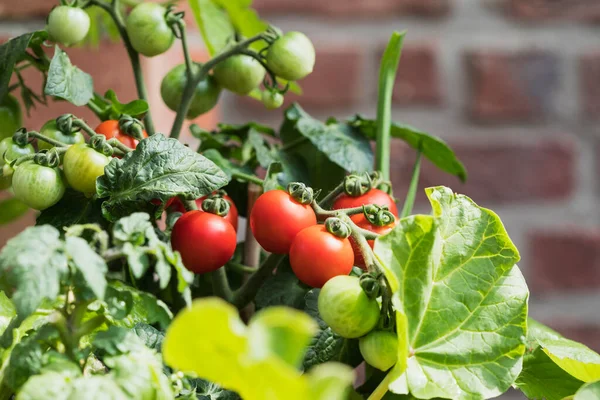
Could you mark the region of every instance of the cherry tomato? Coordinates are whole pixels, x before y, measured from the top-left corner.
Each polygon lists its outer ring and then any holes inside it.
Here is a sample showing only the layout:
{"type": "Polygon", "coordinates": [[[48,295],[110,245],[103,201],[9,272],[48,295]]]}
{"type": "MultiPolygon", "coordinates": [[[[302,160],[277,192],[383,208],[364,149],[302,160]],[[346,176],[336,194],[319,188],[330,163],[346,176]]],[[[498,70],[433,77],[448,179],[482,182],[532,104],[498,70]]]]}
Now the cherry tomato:
{"type": "Polygon", "coordinates": [[[324,225],[314,225],[304,229],[297,234],[293,241],[289,254],[291,267],[297,277],[305,284],[317,288],[321,288],[327,281],[336,276],[341,275],[347,275],[351,272],[354,261],[354,256],[350,242],[347,238],[340,238],[328,232],[324,225]]]}
{"type": "Polygon", "coordinates": [[[234,254],[236,246],[236,233],[232,225],[223,218],[211,213],[198,211],[189,211],[179,218],[173,227],[171,237],[171,242],[173,249],[179,251],[182,257],[183,263],[188,270],[198,274],[210,272],[218,269],[228,262],[234,254]]]}
{"type": "Polygon", "coordinates": [[[17,99],[9,93],[0,104],[0,140],[11,137],[22,125],[22,114],[20,106],[17,99]]]}
{"type": "MultiPolygon", "coordinates": [[[[356,223],[356,225],[362,228],[381,235],[385,234],[389,232],[395,227],[396,221],[384,226],[379,226],[371,224],[365,217],[364,214],[357,214],[359,215],[354,215],[350,218],[356,223]]],[[[361,252],[358,246],[353,238],[349,238],[352,248],[354,252],[354,265],[366,269],[365,261],[361,252]]],[[[367,241],[372,250],[374,247],[374,240],[369,240],[367,241]]]]}
{"type": "Polygon", "coordinates": [[[276,109],[282,106],[284,101],[283,95],[277,92],[266,90],[262,92],[262,102],[266,109],[276,109]]]}
{"type": "MultiPolygon", "coordinates": [[[[193,119],[211,110],[217,103],[220,97],[221,89],[213,76],[209,75],[206,78],[199,82],[195,89],[191,104],[186,116],[189,119],[193,119]]],[[[168,72],[161,82],[161,96],[166,105],[173,111],[177,111],[179,107],[185,86],[187,82],[186,69],[186,65],[182,64],[168,72]]],[[[195,74],[199,70],[196,64],[193,69],[195,74]]]]}
{"type": "Polygon", "coordinates": [[[0,176],[0,191],[10,187],[12,182],[12,169],[6,163],[14,160],[22,156],[35,153],[35,150],[31,144],[27,144],[26,146],[20,146],[13,141],[11,137],[8,137],[0,141],[0,170],[2,170],[2,176],[0,176]]]}
{"type": "Polygon", "coordinates": [[[358,207],[369,204],[374,204],[380,206],[387,206],[391,213],[398,217],[398,209],[392,197],[386,193],[378,189],[371,189],[370,191],[361,196],[353,197],[346,194],[340,195],[335,201],[333,205],[333,209],[351,208],[358,207]]]}
{"type": "Polygon", "coordinates": [[[175,37],[165,18],[167,9],[159,4],[146,2],[138,5],[133,9],[127,18],[126,23],[126,29],[133,48],[138,52],[148,57],[152,57],[166,52],[173,44],[175,37]]]}
{"type": "Polygon", "coordinates": [[[380,370],[385,371],[396,365],[398,354],[398,338],[396,333],[389,331],[373,331],[359,339],[359,348],[362,356],[368,364],[380,370]]]}
{"type": "Polygon", "coordinates": [[[62,197],[66,187],[60,169],[42,166],[30,161],[27,161],[17,166],[12,179],[12,186],[15,197],[31,208],[38,210],[43,210],[56,204],[62,197]]]}
{"type": "MultiPolygon", "coordinates": [[[[40,130],[40,133],[50,138],[61,142],[69,145],[73,144],[84,143],[85,139],[82,133],[78,131],[75,131],[69,134],[66,134],[59,130],[56,123],[56,120],[50,120],[44,124],[40,130]]],[[[41,150],[46,149],[48,150],[55,146],[42,140],[38,140],[38,149],[41,150]]]]}
{"type": "MultiPolygon", "coordinates": [[[[230,203],[230,208],[228,213],[226,216],[222,217],[231,224],[236,232],[238,227],[238,211],[236,206],[232,199],[227,195],[221,196],[230,203]]],[[[199,210],[202,210],[202,202],[209,196],[205,196],[195,201],[199,210]]]]}
{"type": "Polygon", "coordinates": [[[63,163],[63,168],[67,181],[72,188],[86,194],[92,194],[96,192],[96,179],[100,176],[104,175],[104,167],[110,162],[110,158],[88,146],[86,143],[71,145],[65,153],[63,163]]]}
{"type": "Polygon", "coordinates": [[[275,41],[269,48],[266,57],[267,67],[278,76],[286,80],[295,81],[303,78],[312,72],[315,64],[315,50],[313,44],[307,36],[300,32],[292,32],[286,33],[275,41]]]}
{"type": "Polygon", "coordinates": [[[241,95],[245,95],[257,87],[262,83],[266,73],[265,69],[258,61],[251,57],[246,55],[235,55],[221,62],[213,69],[213,73],[216,80],[222,87],[228,90],[241,95]]]}
{"type": "Polygon", "coordinates": [[[257,200],[252,209],[250,217],[250,223],[251,229],[258,243],[268,252],[279,254],[285,254],[289,252],[292,242],[297,234],[302,230],[317,223],[316,216],[310,205],[305,205],[301,204],[295,200],[286,192],[282,190],[272,190],[261,195],[257,200]]]}
{"type": "Polygon", "coordinates": [[[324,322],[336,333],[345,338],[358,338],[367,334],[377,325],[380,313],[379,306],[376,300],[368,297],[360,285],[359,278],[352,276],[340,275],[331,279],[324,285],[319,294],[318,303],[318,307],[319,313],[324,322]]]}
{"type": "Polygon", "coordinates": [[[68,46],[81,42],[85,38],[89,31],[91,22],[88,14],[81,8],[62,5],[54,8],[50,13],[48,18],[47,29],[50,39],[55,42],[68,46]]]}
{"type": "MultiPolygon", "coordinates": [[[[119,128],[119,120],[108,120],[101,123],[95,130],[96,133],[104,135],[108,139],[116,138],[120,142],[129,147],[135,149],[139,143],[139,141],[126,133],[119,128]]],[[[146,138],[148,137],[146,131],[143,131],[143,137],[146,138]]]]}

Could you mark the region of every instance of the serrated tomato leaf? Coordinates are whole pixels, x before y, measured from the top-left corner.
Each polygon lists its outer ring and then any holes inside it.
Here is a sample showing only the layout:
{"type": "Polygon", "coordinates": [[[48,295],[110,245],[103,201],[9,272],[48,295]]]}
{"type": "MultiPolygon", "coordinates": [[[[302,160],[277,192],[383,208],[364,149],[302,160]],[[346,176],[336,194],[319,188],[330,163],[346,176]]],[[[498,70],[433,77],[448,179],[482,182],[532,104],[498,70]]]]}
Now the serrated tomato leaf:
{"type": "Polygon", "coordinates": [[[167,138],[161,134],[156,134],[141,141],[135,150],[121,159],[114,158],[105,168],[105,174],[97,179],[97,193],[99,198],[107,198],[102,205],[104,217],[111,221],[138,211],[147,212],[158,219],[163,210],[151,203],[157,200],[163,204],[173,197],[180,196],[192,201],[228,184],[228,179],[224,172],[211,161],[190,149],[177,140],[167,138]]]}
{"type": "Polygon", "coordinates": [[[50,64],[48,72],[48,76],[44,90],[44,94],[61,98],[68,101],[77,106],[84,106],[93,98],[94,94],[93,82],[92,77],[75,66],[72,65],[68,55],[57,46],[55,46],[55,53],[50,64]]]}
{"type": "Polygon", "coordinates": [[[391,391],[401,394],[409,393],[420,398],[442,397],[456,399],[487,398],[498,396],[507,390],[520,373],[525,346],[528,290],[523,277],[516,265],[519,254],[497,215],[491,211],[478,206],[468,197],[456,194],[446,187],[436,187],[425,190],[433,207],[433,215],[418,215],[401,219],[393,231],[376,240],[375,253],[384,266],[385,273],[395,294],[394,305],[401,317],[398,321],[401,359],[391,373],[391,391]]]}

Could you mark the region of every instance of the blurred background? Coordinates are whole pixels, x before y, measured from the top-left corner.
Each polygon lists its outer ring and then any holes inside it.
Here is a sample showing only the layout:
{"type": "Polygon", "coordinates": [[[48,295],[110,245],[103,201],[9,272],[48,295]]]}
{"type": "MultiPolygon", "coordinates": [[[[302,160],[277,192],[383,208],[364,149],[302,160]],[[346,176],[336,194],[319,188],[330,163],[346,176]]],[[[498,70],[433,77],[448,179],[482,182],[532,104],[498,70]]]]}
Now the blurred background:
{"type": "MultiPolygon", "coordinates": [[[[435,170],[431,164],[423,165],[422,187],[444,184],[473,198],[477,203],[498,212],[521,253],[521,266],[531,290],[531,315],[568,336],[600,351],[600,211],[597,206],[600,196],[600,0],[254,0],[260,15],[283,30],[302,30],[314,41],[317,51],[316,72],[301,82],[304,96],[289,96],[288,102],[298,99],[307,111],[320,118],[350,116],[358,112],[374,118],[376,109],[378,62],[392,30],[408,30],[394,92],[394,121],[407,123],[447,140],[467,167],[469,175],[466,185],[435,170]]],[[[121,44],[103,40],[96,49],[66,49],[74,64],[92,75],[99,93],[113,88],[121,100],[132,100],[136,93],[129,61],[121,44]]],[[[0,0],[0,41],[42,27],[46,14],[58,2],[46,0],[0,0]]],[[[269,111],[251,99],[224,94],[218,108],[194,122],[208,130],[219,121],[231,123],[252,120],[278,126],[282,111],[269,111]]],[[[179,47],[174,45],[167,56],[143,60],[146,80],[150,90],[150,102],[159,131],[166,132],[175,118],[160,99],[159,87],[163,74],[184,60],[179,47]]],[[[396,197],[403,198],[408,185],[414,154],[398,142],[393,142],[392,171],[396,197]]],[[[47,120],[67,111],[87,118],[93,127],[97,123],[90,112],[62,103],[52,103],[50,107],[34,109],[26,119],[26,128],[37,130],[47,120]]],[[[0,227],[0,246],[35,219],[33,213],[15,223],[0,227]]],[[[207,57],[191,16],[187,17],[194,59],[199,62],[207,57]]],[[[421,195],[418,211],[426,212],[430,209],[421,195]]],[[[40,73],[32,72],[24,75],[38,81],[41,88],[40,73]]],[[[191,143],[195,140],[186,132],[184,139],[191,143]]]]}

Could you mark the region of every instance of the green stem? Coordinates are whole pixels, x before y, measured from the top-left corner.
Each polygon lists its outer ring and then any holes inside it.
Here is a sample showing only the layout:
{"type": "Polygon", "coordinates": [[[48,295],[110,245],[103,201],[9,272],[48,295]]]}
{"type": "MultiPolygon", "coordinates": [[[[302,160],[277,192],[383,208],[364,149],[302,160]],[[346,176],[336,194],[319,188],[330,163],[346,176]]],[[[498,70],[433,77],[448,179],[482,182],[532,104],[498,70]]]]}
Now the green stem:
{"type": "Polygon", "coordinates": [[[388,391],[389,384],[391,379],[391,370],[380,383],[375,390],[368,398],[368,400],[381,400],[385,395],[388,391]]]}
{"type": "Polygon", "coordinates": [[[255,267],[248,266],[237,262],[231,261],[226,264],[226,268],[230,268],[235,271],[242,273],[253,273],[259,270],[255,267]]]}
{"type": "Polygon", "coordinates": [[[29,135],[27,136],[40,140],[44,141],[56,147],[68,147],[69,145],[48,137],[38,132],[34,131],[30,131],[26,133],[29,135]]]}
{"type": "Polygon", "coordinates": [[[400,33],[394,32],[383,55],[380,67],[379,80],[377,118],[376,145],[376,170],[381,171],[381,178],[384,180],[390,180],[390,161],[391,139],[390,135],[391,117],[392,91],[400,58],[405,32],[400,33]]]}
{"type": "Polygon", "coordinates": [[[210,273],[211,277],[212,284],[213,290],[213,294],[229,302],[231,302],[233,296],[228,280],[225,268],[220,268],[210,273]]]}
{"type": "Polygon", "coordinates": [[[242,180],[250,182],[263,186],[264,182],[264,181],[256,176],[244,173],[237,171],[233,171],[232,173],[232,177],[236,179],[242,180]]]}
{"type": "Polygon", "coordinates": [[[308,141],[309,140],[307,137],[303,136],[298,138],[297,138],[283,145],[280,149],[282,151],[286,151],[291,149],[299,145],[308,141]]]}
{"type": "Polygon", "coordinates": [[[190,79],[193,77],[193,62],[189,50],[187,39],[185,22],[182,19],[179,23],[181,24],[180,28],[181,36],[181,41],[185,60],[187,77],[190,79]]]}
{"type": "MultiPolygon", "coordinates": [[[[148,96],[141,67],[141,64],[139,55],[132,45],[126,30],[124,21],[119,9],[119,0],[112,0],[111,5],[99,0],[91,0],[91,4],[95,5],[105,10],[112,17],[125,45],[132,67],[134,74],[138,95],[139,98],[147,102],[148,102],[148,96]]],[[[150,110],[148,110],[144,120],[146,132],[151,136],[155,133],[154,126],[150,110]]]]}
{"type": "Polygon", "coordinates": [[[197,203],[193,200],[182,200],[184,207],[186,211],[193,211],[198,210],[198,208],[197,203]]]}
{"type": "Polygon", "coordinates": [[[181,102],[178,109],[177,114],[170,133],[170,137],[178,139],[182,126],[190,106],[197,86],[217,64],[232,56],[240,53],[240,51],[244,49],[254,42],[261,40],[265,37],[262,33],[239,43],[228,50],[214,57],[203,65],[195,76],[190,80],[188,80],[182,95],[181,102]]]}
{"type": "Polygon", "coordinates": [[[256,295],[256,294],[267,278],[271,275],[274,270],[286,255],[275,254],[271,254],[263,263],[255,273],[249,277],[248,281],[237,291],[233,297],[233,304],[239,309],[244,308],[256,295]]]}
{"type": "Polygon", "coordinates": [[[129,147],[122,143],[117,139],[113,138],[108,140],[106,142],[115,148],[126,154],[133,151],[133,149],[129,148],[129,147]]]}
{"type": "Polygon", "coordinates": [[[104,324],[107,320],[104,315],[98,315],[88,320],[76,328],[74,335],[74,342],[78,345],[79,341],[82,337],[91,333],[104,324]]]}
{"type": "Polygon", "coordinates": [[[409,187],[400,216],[402,218],[407,217],[412,211],[414,204],[418,187],[422,152],[418,150],[416,159],[413,167],[413,171],[409,187]]]}

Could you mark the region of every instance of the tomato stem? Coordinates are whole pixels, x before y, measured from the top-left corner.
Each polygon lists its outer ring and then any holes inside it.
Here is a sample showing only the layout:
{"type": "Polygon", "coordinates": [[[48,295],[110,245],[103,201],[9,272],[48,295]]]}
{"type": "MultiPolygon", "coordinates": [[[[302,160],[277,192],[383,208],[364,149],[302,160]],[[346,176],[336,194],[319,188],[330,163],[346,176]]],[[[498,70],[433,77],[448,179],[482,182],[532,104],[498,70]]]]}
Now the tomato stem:
{"type": "MultiPolygon", "coordinates": [[[[90,4],[95,5],[105,10],[112,18],[125,45],[132,67],[135,79],[138,95],[141,100],[148,102],[148,96],[145,84],[139,55],[132,45],[126,30],[124,21],[119,8],[119,0],[112,0],[110,5],[100,0],[90,0],[90,4]]],[[[150,136],[154,135],[155,130],[150,110],[149,108],[144,119],[146,131],[150,136]]]]}
{"type": "Polygon", "coordinates": [[[251,44],[257,41],[262,40],[266,37],[266,33],[262,33],[237,44],[230,49],[214,57],[204,64],[202,66],[193,78],[187,81],[177,113],[175,120],[170,133],[170,137],[177,139],[179,137],[184,120],[190,107],[196,86],[201,82],[216,65],[230,57],[238,54],[251,44]]]}
{"type": "Polygon", "coordinates": [[[244,173],[237,171],[232,171],[232,178],[249,182],[262,186],[264,185],[264,181],[258,177],[254,175],[244,173]]]}
{"type": "Polygon", "coordinates": [[[371,394],[368,398],[368,400],[379,400],[383,398],[388,391],[389,384],[391,379],[391,371],[390,371],[371,394]]]}
{"type": "Polygon", "coordinates": [[[222,267],[210,273],[213,290],[213,294],[224,299],[229,302],[233,301],[232,300],[233,296],[228,280],[225,268],[222,267]]]}
{"type": "Polygon", "coordinates": [[[255,298],[256,294],[269,275],[271,275],[275,269],[286,255],[275,254],[271,254],[263,263],[255,273],[249,277],[248,281],[240,287],[233,297],[232,303],[239,309],[243,308],[255,298]]]}
{"type": "Polygon", "coordinates": [[[238,272],[243,273],[253,273],[259,270],[255,267],[245,265],[237,262],[231,261],[226,264],[226,267],[238,272]]]}
{"type": "Polygon", "coordinates": [[[409,187],[400,216],[402,218],[407,217],[412,211],[414,204],[418,187],[419,177],[420,173],[421,159],[422,152],[418,150],[416,159],[414,164],[413,169],[411,180],[409,187]]]}
{"type": "Polygon", "coordinates": [[[64,143],[48,137],[38,132],[34,131],[29,131],[27,133],[29,137],[36,138],[36,139],[44,141],[56,147],[67,147],[70,146],[64,143]]]}

